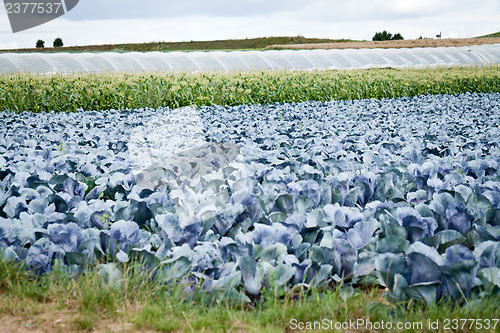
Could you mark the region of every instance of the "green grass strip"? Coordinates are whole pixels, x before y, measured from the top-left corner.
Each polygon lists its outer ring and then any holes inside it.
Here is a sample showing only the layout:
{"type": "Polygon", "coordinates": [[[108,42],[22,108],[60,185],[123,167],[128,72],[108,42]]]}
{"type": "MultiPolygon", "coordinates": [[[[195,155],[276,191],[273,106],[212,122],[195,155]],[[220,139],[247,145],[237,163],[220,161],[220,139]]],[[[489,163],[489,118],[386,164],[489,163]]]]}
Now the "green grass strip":
{"type": "Polygon", "coordinates": [[[21,265],[0,260],[0,318],[4,318],[5,331],[44,330],[51,326],[53,331],[93,331],[102,332],[113,322],[113,331],[182,332],[290,332],[295,331],[334,332],[499,332],[500,299],[495,295],[457,300],[455,304],[447,300],[433,305],[416,302],[401,304],[390,304],[382,298],[383,290],[375,288],[360,289],[341,285],[323,289],[294,288],[285,292],[277,292],[271,289],[262,294],[251,305],[238,303],[210,302],[206,295],[201,294],[191,299],[187,298],[182,286],[175,284],[166,285],[149,278],[140,265],[124,265],[121,269],[124,275],[113,284],[109,284],[96,268],[89,267],[86,273],[74,278],[69,276],[62,267],[55,265],[52,271],[42,276],[34,276],[21,265]],[[455,330],[455,324],[461,326],[455,330]]]}
{"type": "Polygon", "coordinates": [[[334,71],[271,71],[249,72],[167,73],[104,73],[61,75],[16,74],[0,75],[0,110],[41,112],[45,111],[70,112],[79,109],[92,110],[149,108],[215,105],[263,104],[281,102],[301,102],[310,100],[323,101],[374,98],[391,98],[432,94],[453,94],[469,92],[489,93],[500,92],[499,65],[490,66],[413,69],[385,69],[334,71]]]}

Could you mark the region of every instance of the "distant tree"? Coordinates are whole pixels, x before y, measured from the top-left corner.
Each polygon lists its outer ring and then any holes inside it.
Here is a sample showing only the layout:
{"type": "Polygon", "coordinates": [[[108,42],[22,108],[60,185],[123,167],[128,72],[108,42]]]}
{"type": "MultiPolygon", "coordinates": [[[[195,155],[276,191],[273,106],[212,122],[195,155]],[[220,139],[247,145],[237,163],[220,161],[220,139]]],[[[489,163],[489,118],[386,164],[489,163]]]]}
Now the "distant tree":
{"type": "Polygon", "coordinates": [[[382,32],[376,32],[372,39],[374,41],[396,40],[402,40],[404,39],[402,35],[399,33],[395,33],[397,34],[393,35],[385,30],[382,32]]]}
{"type": "Polygon", "coordinates": [[[402,40],[404,39],[402,35],[400,33],[396,33],[392,38],[392,40],[402,40]]]}
{"type": "Polygon", "coordinates": [[[44,41],[40,39],[38,40],[37,40],[36,44],[36,48],[44,48],[44,41]]]}
{"type": "Polygon", "coordinates": [[[63,42],[61,38],[56,38],[53,43],[53,47],[61,47],[63,46],[63,42]]]}
{"type": "Polygon", "coordinates": [[[382,32],[376,32],[373,38],[371,39],[374,41],[382,41],[389,40],[392,38],[392,34],[385,30],[382,32]]]}

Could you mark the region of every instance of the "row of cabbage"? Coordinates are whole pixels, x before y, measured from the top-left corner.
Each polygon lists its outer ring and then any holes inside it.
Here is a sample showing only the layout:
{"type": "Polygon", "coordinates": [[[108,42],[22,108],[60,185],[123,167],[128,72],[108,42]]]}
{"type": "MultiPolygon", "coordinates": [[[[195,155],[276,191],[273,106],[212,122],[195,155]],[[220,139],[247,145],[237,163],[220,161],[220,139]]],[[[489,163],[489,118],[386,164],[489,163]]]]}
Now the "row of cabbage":
{"type": "Polygon", "coordinates": [[[355,285],[380,285],[388,288],[387,296],[395,300],[420,299],[431,303],[443,298],[459,298],[475,293],[498,293],[500,289],[500,94],[461,94],[378,100],[363,100],[193,108],[64,113],[0,113],[0,253],[4,260],[20,260],[39,275],[49,271],[57,261],[75,275],[96,264],[112,281],[119,283],[121,264],[137,260],[151,269],[154,279],[166,283],[182,280],[189,285],[198,285],[213,297],[248,301],[267,288],[289,288],[301,284],[312,287],[332,285],[341,281],[355,285]]]}

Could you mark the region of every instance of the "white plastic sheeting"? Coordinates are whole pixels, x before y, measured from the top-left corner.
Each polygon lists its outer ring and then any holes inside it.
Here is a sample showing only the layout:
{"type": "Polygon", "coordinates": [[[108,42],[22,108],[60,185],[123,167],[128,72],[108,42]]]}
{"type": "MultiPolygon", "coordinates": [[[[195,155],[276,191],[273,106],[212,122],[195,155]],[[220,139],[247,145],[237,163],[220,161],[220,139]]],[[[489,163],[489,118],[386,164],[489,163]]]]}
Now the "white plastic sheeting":
{"type": "Polygon", "coordinates": [[[139,52],[119,53],[112,52],[98,53],[6,53],[0,54],[0,73],[30,72],[47,73],[62,73],[116,71],[240,71],[268,69],[288,69],[293,70],[374,68],[379,67],[391,67],[395,68],[406,67],[461,65],[478,65],[496,63],[500,63],[500,44],[460,47],[381,49],[305,50],[257,51],[222,51],[200,52],[153,52],[143,53],[139,52]]]}

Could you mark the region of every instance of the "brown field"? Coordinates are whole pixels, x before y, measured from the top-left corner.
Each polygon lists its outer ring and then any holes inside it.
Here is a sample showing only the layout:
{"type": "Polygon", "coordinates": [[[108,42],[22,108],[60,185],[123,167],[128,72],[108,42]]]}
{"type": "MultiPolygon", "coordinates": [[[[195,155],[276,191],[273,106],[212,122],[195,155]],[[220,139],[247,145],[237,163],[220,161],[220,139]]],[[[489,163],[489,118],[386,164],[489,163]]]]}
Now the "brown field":
{"type": "Polygon", "coordinates": [[[284,49],[353,49],[390,48],[404,48],[427,47],[453,47],[477,45],[492,44],[496,44],[500,43],[500,38],[462,38],[460,39],[428,39],[406,40],[376,41],[367,41],[355,42],[357,41],[345,42],[304,44],[274,45],[269,45],[264,49],[271,49],[275,50],[284,49]]]}

